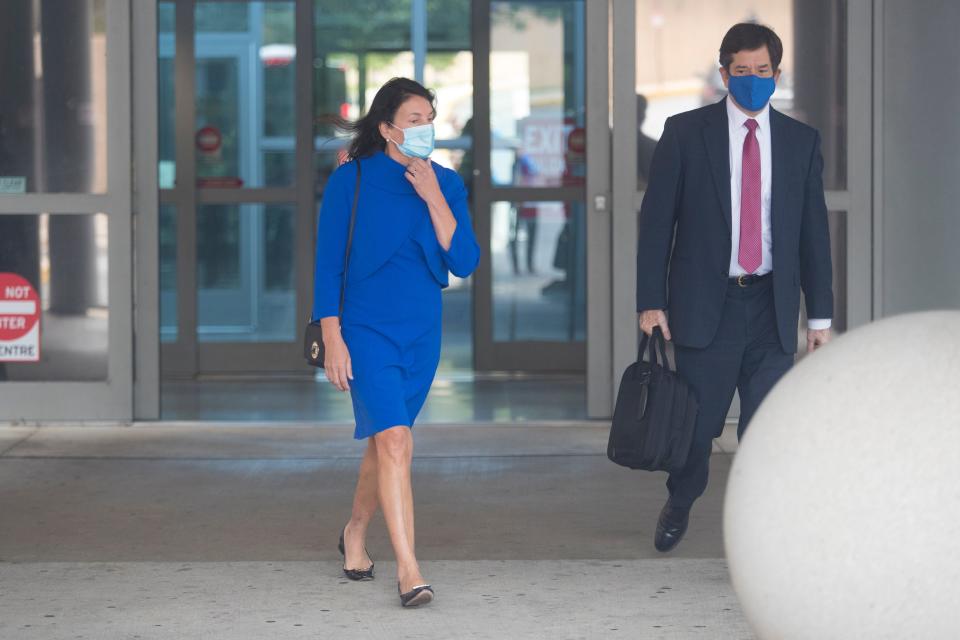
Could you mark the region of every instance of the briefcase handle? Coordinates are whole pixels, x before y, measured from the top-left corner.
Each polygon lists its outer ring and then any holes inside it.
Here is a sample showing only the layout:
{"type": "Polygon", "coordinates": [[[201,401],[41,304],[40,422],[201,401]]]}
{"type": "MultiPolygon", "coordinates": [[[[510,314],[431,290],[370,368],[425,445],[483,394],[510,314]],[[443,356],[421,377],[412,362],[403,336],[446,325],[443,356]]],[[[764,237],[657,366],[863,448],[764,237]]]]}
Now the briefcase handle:
{"type": "Polygon", "coordinates": [[[653,330],[653,336],[652,341],[646,333],[643,333],[639,345],[637,361],[639,362],[643,360],[644,351],[647,350],[650,364],[659,364],[670,371],[670,365],[666,353],[665,339],[660,327],[656,326],[653,330]],[[660,358],[658,363],[657,350],[659,350],[660,358]]]}

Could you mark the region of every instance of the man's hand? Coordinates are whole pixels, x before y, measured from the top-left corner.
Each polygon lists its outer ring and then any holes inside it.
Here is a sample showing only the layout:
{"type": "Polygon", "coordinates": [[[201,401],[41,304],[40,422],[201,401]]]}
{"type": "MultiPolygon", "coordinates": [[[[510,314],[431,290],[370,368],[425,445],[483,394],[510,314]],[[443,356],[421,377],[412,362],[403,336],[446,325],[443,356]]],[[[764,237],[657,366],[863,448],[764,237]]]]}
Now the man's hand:
{"type": "Polygon", "coordinates": [[[831,328],[819,330],[808,329],[807,334],[807,352],[811,353],[831,341],[832,337],[831,328]]]}
{"type": "Polygon", "coordinates": [[[639,319],[640,329],[647,335],[651,337],[655,326],[659,326],[663,333],[664,337],[667,341],[671,340],[671,336],[668,325],[666,315],[663,310],[646,310],[639,313],[639,319]]]}

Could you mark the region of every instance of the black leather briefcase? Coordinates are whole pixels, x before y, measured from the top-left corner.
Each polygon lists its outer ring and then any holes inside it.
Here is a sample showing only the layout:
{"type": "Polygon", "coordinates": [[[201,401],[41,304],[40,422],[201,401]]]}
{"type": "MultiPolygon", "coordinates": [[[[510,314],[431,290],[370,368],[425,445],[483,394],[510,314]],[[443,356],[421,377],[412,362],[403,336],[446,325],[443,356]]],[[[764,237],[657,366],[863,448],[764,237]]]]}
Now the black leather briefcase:
{"type": "Polygon", "coordinates": [[[626,369],[620,384],[608,445],[608,458],[617,464],[631,468],[653,471],[678,471],[684,467],[691,447],[698,407],[697,400],[686,382],[670,369],[663,334],[657,326],[652,339],[645,335],[641,339],[637,361],[626,369]],[[648,360],[643,360],[644,350],[648,351],[648,360]]]}

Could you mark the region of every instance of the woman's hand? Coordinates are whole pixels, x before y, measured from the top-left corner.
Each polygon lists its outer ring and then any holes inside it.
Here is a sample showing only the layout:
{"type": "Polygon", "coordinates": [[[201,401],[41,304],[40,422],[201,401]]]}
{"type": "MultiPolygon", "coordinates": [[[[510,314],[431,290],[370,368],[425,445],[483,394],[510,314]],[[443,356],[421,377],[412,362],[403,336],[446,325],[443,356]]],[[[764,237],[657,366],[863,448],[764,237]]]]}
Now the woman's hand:
{"type": "MultiPolygon", "coordinates": [[[[353,380],[352,363],[348,349],[341,335],[339,327],[327,322],[325,317],[321,322],[325,352],[324,367],[326,378],[339,390],[345,392],[350,390],[349,380],[353,380]]],[[[338,318],[331,318],[338,324],[338,318]]]]}
{"type": "Polygon", "coordinates": [[[411,183],[420,197],[429,205],[437,205],[443,198],[437,177],[430,161],[415,158],[407,165],[405,175],[406,179],[411,183]]]}
{"type": "Polygon", "coordinates": [[[405,176],[414,187],[417,193],[426,204],[433,224],[437,239],[441,247],[446,251],[450,249],[457,222],[440,188],[438,180],[430,161],[428,160],[413,159],[407,166],[405,176]]]}

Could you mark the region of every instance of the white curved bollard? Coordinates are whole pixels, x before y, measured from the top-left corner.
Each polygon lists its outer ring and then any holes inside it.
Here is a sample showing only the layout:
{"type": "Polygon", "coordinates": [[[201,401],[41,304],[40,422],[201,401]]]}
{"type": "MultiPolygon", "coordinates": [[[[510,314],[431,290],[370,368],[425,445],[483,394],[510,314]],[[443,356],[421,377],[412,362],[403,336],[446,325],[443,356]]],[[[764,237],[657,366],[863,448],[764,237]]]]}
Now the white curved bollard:
{"type": "Polygon", "coordinates": [[[855,330],[798,364],[772,391],[755,416],[735,458],[728,483],[724,517],[725,543],[733,584],[752,628],[762,640],[960,639],[960,312],[931,312],[893,317],[855,330]]]}

